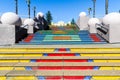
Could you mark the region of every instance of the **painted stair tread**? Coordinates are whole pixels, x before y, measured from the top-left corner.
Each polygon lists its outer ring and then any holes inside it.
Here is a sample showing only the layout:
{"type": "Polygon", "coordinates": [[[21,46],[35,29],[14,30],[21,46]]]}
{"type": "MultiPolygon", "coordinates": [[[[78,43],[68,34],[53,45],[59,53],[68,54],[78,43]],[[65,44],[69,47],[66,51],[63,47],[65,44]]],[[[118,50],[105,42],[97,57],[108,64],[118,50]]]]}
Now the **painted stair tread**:
{"type": "Polygon", "coordinates": [[[45,60],[39,59],[35,61],[38,62],[87,62],[87,60],[83,59],[85,60],[79,59],[67,59],[63,60],[59,59],[54,60],[46,59],[47,60],[43,59],[45,60]]]}
{"type": "Polygon", "coordinates": [[[120,59],[120,56],[61,56],[63,57],[55,56],[48,56],[34,57],[29,57],[25,56],[23,57],[0,57],[1,60],[14,60],[18,59],[19,60],[23,60],[36,59],[51,59],[49,60],[54,59],[95,59],[99,60],[99,59],[103,60],[104,59],[108,60],[111,59],[116,60],[120,59]]]}
{"type": "Polygon", "coordinates": [[[92,66],[39,66],[41,67],[38,66],[36,70],[93,70],[95,68],[92,66]]]}
{"type": "Polygon", "coordinates": [[[64,76],[62,75],[67,76],[120,76],[120,71],[118,70],[119,71],[115,70],[91,70],[81,71],[75,70],[69,71],[71,70],[67,70],[61,71],[63,70],[51,71],[53,70],[50,71],[46,70],[48,71],[43,70],[45,71],[21,71],[11,70],[13,71],[1,71],[0,73],[3,73],[4,72],[4,74],[0,74],[0,76],[10,76],[8,77],[12,76],[10,77],[15,76],[64,76]]]}
{"type": "Polygon", "coordinates": [[[11,71],[9,70],[1,70],[0,72],[0,76],[4,76],[9,72],[11,71]]]}
{"type": "Polygon", "coordinates": [[[15,63],[9,62],[11,63],[0,63],[0,67],[4,67],[4,66],[8,67],[6,66],[10,67],[14,66],[12,67],[19,67],[32,66],[79,66],[77,67],[84,66],[101,66],[108,67],[106,66],[111,67],[111,66],[114,67],[120,67],[120,66],[119,62],[81,62],[83,63],[79,62],[60,62],[58,63],[54,62],[50,62],[38,63],[34,62],[26,63],[22,62],[24,63],[20,62],[22,63],[19,62],[15,63]]]}
{"type": "Polygon", "coordinates": [[[119,76],[120,75],[120,71],[118,70],[119,71],[113,70],[90,70],[82,71],[78,71],[72,70],[74,71],[64,71],[64,75],[73,76],[119,76]]]}

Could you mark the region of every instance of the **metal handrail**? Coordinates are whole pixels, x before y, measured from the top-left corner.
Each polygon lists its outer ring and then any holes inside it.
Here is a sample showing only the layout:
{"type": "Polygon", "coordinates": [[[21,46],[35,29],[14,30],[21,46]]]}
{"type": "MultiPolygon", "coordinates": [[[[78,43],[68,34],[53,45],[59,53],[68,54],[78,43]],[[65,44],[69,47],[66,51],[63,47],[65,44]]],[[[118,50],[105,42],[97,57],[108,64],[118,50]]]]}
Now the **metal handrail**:
{"type": "Polygon", "coordinates": [[[109,30],[108,28],[102,26],[106,26],[109,27],[109,25],[97,24],[96,25],[96,26],[100,26],[101,28],[102,30],[102,28],[106,30],[107,33],[109,30]]]}

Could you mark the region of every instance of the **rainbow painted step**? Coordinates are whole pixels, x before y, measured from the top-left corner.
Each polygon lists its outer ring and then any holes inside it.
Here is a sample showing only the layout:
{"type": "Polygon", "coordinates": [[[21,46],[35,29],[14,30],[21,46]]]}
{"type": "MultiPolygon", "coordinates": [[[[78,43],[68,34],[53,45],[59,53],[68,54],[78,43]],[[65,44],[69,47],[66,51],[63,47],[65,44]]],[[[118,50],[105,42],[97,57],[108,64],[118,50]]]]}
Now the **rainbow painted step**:
{"type": "Polygon", "coordinates": [[[24,44],[27,45],[31,45],[29,44],[34,45],[53,45],[51,44],[56,45],[62,45],[62,44],[66,45],[75,44],[73,45],[78,44],[76,45],[81,44],[106,44],[107,42],[98,35],[96,34],[91,34],[87,31],[81,31],[77,34],[73,33],[74,34],[54,34],[50,33],[53,31],[41,31],[37,32],[33,35],[29,35],[27,38],[20,42],[18,43],[24,45],[24,44]],[[47,34],[42,34],[42,33],[46,33],[47,34]]]}

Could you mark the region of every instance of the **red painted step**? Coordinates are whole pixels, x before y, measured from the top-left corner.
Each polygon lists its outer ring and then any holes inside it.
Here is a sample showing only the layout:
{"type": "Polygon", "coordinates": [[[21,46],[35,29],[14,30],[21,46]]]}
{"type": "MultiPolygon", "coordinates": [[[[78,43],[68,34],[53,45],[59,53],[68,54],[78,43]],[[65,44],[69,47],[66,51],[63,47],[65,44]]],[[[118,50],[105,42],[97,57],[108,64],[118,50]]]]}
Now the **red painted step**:
{"type": "Polygon", "coordinates": [[[92,66],[64,66],[63,68],[66,70],[91,70],[95,68],[92,66]]]}
{"type": "Polygon", "coordinates": [[[51,54],[53,53],[47,55],[50,56],[75,56],[75,54],[69,53],[61,53],[63,54],[59,53],[51,54]]]}
{"type": "Polygon", "coordinates": [[[41,60],[36,60],[36,62],[63,62],[63,60],[50,60],[44,59],[46,60],[39,59],[41,60]]]}
{"type": "Polygon", "coordinates": [[[42,66],[37,68],[39,69],[37,70],[62,70],[64,68],[61,66],[42,66]]]}
{"type": "Polygon", "coordinates": [[[84,80],[85,77],[83,76],[63,76],[64,80],[84,80]]]}
{"type": "MultiPolygon", "coordinates": [[[[39,66],[37,70],[91,70],[95,68],[92,66],[41,66],[40,68],[39,66]]],[[[31,68],[35,70],[37,69],[31,68]]]]}
{"type": "Polygon", "coordinates": [[[70,60],[72,59],[68,60],[58,60],[60,59],[56,60],[52,60],[46,59],[45,60],[39,59],[41,60],[36,60],[36,62],[88,62],[88,60],[70,60]]]}
{"type": "Polygon", "coordinates": [[[67,80],[84,80],[85,77],[83,76],[49,76],[51,77],[46,77],[46,80],[64,80],[62,79],[67,80]]]}
{"type": "Polygon", "coordinates": [[[24,38],[24,42],[26,42],[26,43],[31,41],[34,36],[35,35],[29,35],[25,40],[24,38]]]}
{"type": "Polygon", "coordinates": [[[34,70],[38,70],[38,67],[31,67],[33,71],[34,70]]]}
{"type": "Polygon", "coordinates": [[[66,48],[59,48],[58,51],[66,51],[66,48]]]}
{"type": "Polygon", "coordinates": [[[77,60],[73,59],[75,60],[70,59],[72,60],[64,60],[64,62],[88,62],[88,60],[83,60],[75,59],[77,60]]]}
{"type": "Polygon", "coordinates": [[[96,34],[90,34],[90,36],[94,41],[95,42],[99,42],[102,41],[98,38],[96,34]]]}

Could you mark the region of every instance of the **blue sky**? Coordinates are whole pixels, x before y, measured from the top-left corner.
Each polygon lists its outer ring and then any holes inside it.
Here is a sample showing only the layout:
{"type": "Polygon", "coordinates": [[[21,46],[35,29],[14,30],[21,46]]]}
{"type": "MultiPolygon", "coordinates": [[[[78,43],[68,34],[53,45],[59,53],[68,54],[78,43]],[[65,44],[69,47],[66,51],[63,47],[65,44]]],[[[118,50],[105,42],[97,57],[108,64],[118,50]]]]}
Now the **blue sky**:
{"type": "MultiPolygon", "coordinates": [[[[92,0],[31,0],[31,7],[32,9],[34,5],[35,6],[37,7],[37,12],[41,12],[45,13],[49,10],[51,11],[53,18],[53,22],[61,21],[61,20],[66,22],[71,21],[72,17],[73,18],[76,20],[78,17],[80,12],[84,12],[88,13],[88,8],[91,7],[92,9],[92,0]]],[[[14,0],[1,0],[0,3],[0,15],[1,15],[5,12],[15,12],[15,7],[14,0]]],[[[103,17],[105,12],[105,8],[104,10],[105,5],[105,3],[104,5],[105,0],[97,0],[96,5],[96,17],[103,17]]],[[[19,15],[22,17],[28,17],[27,14],[27,8],[26,1],[24,0],[19,0],[19,15]]],[[[109,2],[109,12],[118,12],[120,8],[120,0],[109,0],[110,4],[109,2]]],[[[33,12],[31,9],[31,16],[33,16],[33,12]]]]}

